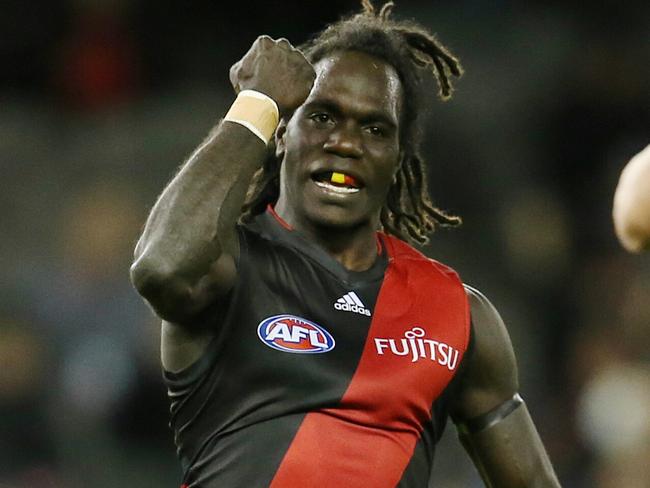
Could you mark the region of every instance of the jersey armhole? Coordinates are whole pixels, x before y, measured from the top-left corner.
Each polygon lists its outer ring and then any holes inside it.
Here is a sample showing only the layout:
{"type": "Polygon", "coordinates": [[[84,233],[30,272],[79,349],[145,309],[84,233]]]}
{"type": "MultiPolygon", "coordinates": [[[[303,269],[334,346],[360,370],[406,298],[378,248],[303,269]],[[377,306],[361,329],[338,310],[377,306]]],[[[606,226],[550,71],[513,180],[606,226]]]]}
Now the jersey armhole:
{"type": "Polygon", "coordinates": [[[432,421],[434,424],[436,443],[439,441],[443,434],[449,418],[455,423],[454,419],[450,413],[450,404],[451,400],[458,390],[468,364],[470,356],[473,352],[474,337],[473,330],[473,324],[470,319],[469,332],[469,337],[467,346],[457,370],[455,374],[443,392],[439,399],[434,402],[432,413],[432,421]]]}
{"type": "MultiPolygon", "coordinates": [[[[173,394],[171,388],[175,390],[181,390],[188,387],[201,379],[210,369],[214,363],[224,332],[223,330],[215,333],[209,341],[200,357],[194,362],[178,372],[173,372],[162,368],[163,378],[165,382],[170,388],[170,394],[173,394]]],[[[242,254],[248,252],[248,242],[246,238],[245,232],[241,225],[237,225],[236,229],[238,233],[239,251],[235,259],[235,264],[237,271],[237,277],[231,291],[223,302],[210,307],[211,311],[206,314],[210,317],[220,315],[224,318],[223,323],[226,324],[231,313],[232,304],[236,299],[238,292],[238,285],[241,280],[241,274],[245,272],[242,265],[242,254]]],[[[205,320],[208,321],[214,320],[212,317],[205,320]]]]}
{"type": "Polygon", "coordinates": [[[177,372],[172,372],[162,368],[163,379],[170,389],[170,395],[174,396],[172,390],[181,390],[188,387],[201,379],[210,368],[214,359],[214,351],[217,340],[217,335],[211,339],[200,357],[196,361],[177,372]]]}
{"type": "Polygon", "coordinates": [[[474,325],[470,316],[469,335],[467,346],[460,363],[457,371],[445,391],[446,396],[447,395],[453,394],[457,389],[464,375],[471,357],[474,352],[474,325]]]}

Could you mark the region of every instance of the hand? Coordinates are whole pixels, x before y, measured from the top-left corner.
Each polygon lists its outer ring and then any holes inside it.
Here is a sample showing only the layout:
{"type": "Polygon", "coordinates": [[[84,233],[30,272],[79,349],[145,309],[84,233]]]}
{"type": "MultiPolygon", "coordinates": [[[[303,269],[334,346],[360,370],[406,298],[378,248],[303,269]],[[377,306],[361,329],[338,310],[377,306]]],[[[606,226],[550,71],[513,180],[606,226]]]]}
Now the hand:
{"type": "Polygon", "coordinates": [[[295,48],[284,38],[274,40],[268,36],[264,35],[257,38],[250,49],[243,58],[232,66],[230,70],[230,80],[236,93],[246,89],[256,90],[272,98],[277,104],[281,115],[290,113],[302,104],[310,93],[316,75],[314,69],[301,52],[295,48]]]}

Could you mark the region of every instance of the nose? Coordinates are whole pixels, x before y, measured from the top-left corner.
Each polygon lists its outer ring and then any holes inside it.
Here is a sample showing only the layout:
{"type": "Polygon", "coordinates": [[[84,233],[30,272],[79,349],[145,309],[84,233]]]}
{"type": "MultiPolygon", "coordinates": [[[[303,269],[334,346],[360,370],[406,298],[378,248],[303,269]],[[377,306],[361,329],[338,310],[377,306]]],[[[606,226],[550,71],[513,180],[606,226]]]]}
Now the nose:
{"type": "Polygon", "coordinates": [[[359,129],[351,123],[337,126],[330,134],[323,147],[326,152],[332,154],[342,157],[358,159],[363,155],[363,146],[359,129]]]}

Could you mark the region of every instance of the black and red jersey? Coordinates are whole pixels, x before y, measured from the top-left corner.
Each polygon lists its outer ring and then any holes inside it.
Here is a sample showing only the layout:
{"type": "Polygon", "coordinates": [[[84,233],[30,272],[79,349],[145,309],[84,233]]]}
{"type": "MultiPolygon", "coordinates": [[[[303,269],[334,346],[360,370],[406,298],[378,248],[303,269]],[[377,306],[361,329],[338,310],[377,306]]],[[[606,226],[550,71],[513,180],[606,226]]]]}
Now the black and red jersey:
{"type": "Polygon", "coordinates": [[[268,211],[248,225],[239,227],[240,253],[237,282],[219,319],[214,322],[215,336],[200,360],[179,374],[164,372],[171,400],[171,423],[184,471],[184,484],[189,487],[301,487],[427,487],[433,461],[434,448],[446,423],[445,393],[461,362],[469,341],[470,321],[468,303],[462,283],[454,271],[426,257],[398,239],[378,232],[379,257],[371,268],[362,272],[349,271],[323,250],[300,236],[268,211]]]}

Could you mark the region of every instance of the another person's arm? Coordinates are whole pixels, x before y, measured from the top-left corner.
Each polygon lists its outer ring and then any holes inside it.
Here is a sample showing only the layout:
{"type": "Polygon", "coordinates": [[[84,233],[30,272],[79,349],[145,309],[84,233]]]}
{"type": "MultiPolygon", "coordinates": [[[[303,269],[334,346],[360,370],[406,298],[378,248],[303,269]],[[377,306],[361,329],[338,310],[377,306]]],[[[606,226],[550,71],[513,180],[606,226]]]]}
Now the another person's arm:
{"type": "Polygon", "coordinates": [[[650,249],[650,144],[646,148],[633,157],[622,171],[614,197],[613,216],[616,233],[623,247],[631,252],[639,252],[650,249]]]}
{"type": "Polygon", "coordinates": [[[518,395],[518,378],[516,362],[509,335],[498,313],[487,299],[477,291],[467,288],[471,307],[473,343],[467,357],[468,362],[463,367],[461,381],[451,404],[451,413],[458,430],[461,441],[488,487],[501,488],[514,488],[533,487],[554,488],[560,486],[545,450],[525,404],[518,395]]]}

